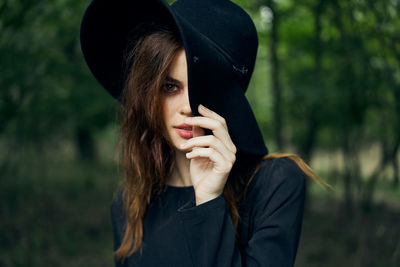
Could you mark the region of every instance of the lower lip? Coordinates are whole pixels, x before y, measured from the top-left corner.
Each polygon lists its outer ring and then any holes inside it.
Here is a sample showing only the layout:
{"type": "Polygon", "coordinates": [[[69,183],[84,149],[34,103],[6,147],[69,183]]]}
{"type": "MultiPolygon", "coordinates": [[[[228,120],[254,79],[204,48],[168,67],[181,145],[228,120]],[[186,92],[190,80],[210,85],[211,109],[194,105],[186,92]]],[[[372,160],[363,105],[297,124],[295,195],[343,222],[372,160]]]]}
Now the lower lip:
{"type": "Polygon", "coordinates": [[[193,132],[190,130],[186,130],[178,128],[175,128],[177,132],[181,137],[186,138],[192,138],[193,136],[193,132]]]}

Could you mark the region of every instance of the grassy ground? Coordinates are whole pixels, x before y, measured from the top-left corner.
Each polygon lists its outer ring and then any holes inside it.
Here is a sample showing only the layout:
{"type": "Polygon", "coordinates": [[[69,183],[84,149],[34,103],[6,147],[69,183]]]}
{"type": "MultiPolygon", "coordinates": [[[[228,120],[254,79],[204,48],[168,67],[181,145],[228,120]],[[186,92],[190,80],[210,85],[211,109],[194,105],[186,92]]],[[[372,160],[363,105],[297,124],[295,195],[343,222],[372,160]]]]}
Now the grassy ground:
{"type": "MultiPolygon", "coordinates": [[[[0,192],[1,200],[0,219],[0,266],[108,266],[112,266],[112,235],[109,214],[109,205],[118,183],[118,174],[113,162],[113,151],[101,147],[98,154],[105,155],[93,164],[77,161],[69,146],[55,146],[49,151],[32,151],[27,149],[10,157],[4,154],[1,162],[8,162],[1,167],[0,192]]],[[[383,266],[388,267],[400,266],[400,211],[395,204],[398,191],[392,193],[386,186],[379,186],[379,200],[367,214],[357,210],[351,213],[345,213],[341,205],[340,194],[326,193],[311,185],[311,197],[305,215],[302,234],[297,257],[296,267],[331,266],[383,266]],[[385,201],[384,195],[391,196],[385,201]]]]}
{"type": "Polygon", "coordinates": [[[57,170],[48,170],[47,176],[41,177],[27,176],[2,179],[0,193],[2,200],[0,228],[0,266],[111,266],[112,249],[111,228],[109,217],[109,202],[112,197],[113,190],[112,179],[112,171],[103,165],[90,167],[75,164],[70,166],[57,166],[57,170]]]}
{"type": "Polygon", "coordinates": [[[311,204],[306,211],[303,225],[303,229],[297,256],[296,267],[332,266],[369,267],[391,267],[400,266],[400,230],[399,226],[400,218],[400,212],[397,205],[393,205],[384,201],[376,202],[368,212],[363,212],[358,209],[347,212],[341,200],[335,197],[318,195],[312,195],[310,199],[311,204]]]}

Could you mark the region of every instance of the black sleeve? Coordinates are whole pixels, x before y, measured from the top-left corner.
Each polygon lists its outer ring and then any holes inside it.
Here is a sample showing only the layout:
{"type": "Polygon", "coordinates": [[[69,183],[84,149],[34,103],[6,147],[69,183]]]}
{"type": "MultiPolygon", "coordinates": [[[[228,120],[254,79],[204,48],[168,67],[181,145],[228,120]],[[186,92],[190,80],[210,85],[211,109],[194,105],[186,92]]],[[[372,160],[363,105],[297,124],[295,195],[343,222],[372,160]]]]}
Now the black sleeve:
{"type": "MultiPolygon", "coordinates": [[[[118,249],[120,247],[124,233],[125,218],[124,213],[122,209],[123,206],[122,201],[122,190],[120,190],[117,195],[112,201],[110,206],[111,218],[113,234],[113,245],[114,251],[118,249]]],[[[118,261],[114,258],[115,267],[123,267],[126,266],[119,261],[118,261]]]]}
{"type": "Polygon", "coordinates": [[[305,175],[292,160],[283,158],[271,160],[273,162],[260,169],[254,178],[253,188],[247,192],[251,194],[253,209],[250,220],[253,225],[253,231],[241,255],[239,248],[235,243],[234,229],[225,199],[222,194],[216,198],[197,206],[193,201],[187,203],[177,211],[182,221],[191,258],[194,266],[245,266],[292,267],[294,264],[301,230],[305,196],[305,175]]]}

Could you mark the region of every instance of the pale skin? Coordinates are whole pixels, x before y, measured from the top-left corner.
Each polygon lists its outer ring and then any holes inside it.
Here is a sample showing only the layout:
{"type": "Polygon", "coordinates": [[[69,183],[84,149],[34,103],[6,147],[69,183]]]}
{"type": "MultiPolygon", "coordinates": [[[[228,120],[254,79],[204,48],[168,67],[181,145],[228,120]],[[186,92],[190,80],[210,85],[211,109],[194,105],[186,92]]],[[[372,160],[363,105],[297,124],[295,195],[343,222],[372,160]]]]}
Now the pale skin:
{"type": "Polygon", "coordinates": [[[167,81],[164,87],[165,93],[163,99],[163,115],[167,130],[169,139],[172,143],[176,152],[176,164],[172,175],[168,179],[167,184],[178,186],[193,186],[195,193],[196,205],[199,205],[215,198],[222,194],[226,181],[236,159],[236,148],[230,137],[225,119],[215,112],[199,104],[198,111],[203,116],[198,116],[194,117],[189,104],[186,56],[183,47],[179,52],[173,63],[168,76],[175,82],[167,81]],[[185,138],[179,135],[175,127],[183,123],[193,126],[193,138],[185,138]],[[212,135],[205,135],[203,128],[212,130],[212,135]]]}

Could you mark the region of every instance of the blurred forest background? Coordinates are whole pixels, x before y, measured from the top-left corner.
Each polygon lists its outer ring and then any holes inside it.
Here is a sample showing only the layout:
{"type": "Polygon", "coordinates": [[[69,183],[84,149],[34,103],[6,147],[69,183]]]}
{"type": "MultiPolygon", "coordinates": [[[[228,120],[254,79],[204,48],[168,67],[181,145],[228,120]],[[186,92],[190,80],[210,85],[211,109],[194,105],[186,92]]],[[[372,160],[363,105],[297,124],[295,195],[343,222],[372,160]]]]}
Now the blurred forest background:
{"type": "MultiPolygon", "coordinates": [[[[256,68],[247,95],[261,128],[267,145],[271,152],[293,152],[305,159],[335,190],[324,190],[313,182],[309,182],[307,202],[296,267],[315,266],[400,266],[400,196],[399,173],[400,115],[400,0],[236,0],[254,19],[259,35],[259,47],[256,68]]],[[[79,38],[80,22],[90,0],[0,0],[0,266],[113,266],[112,239],[109,206],[123,172],[118,172],[114,158],[118,135],[115,119],[117,103],[96,81],[85,64],[80,48],[79,38]]]]}

